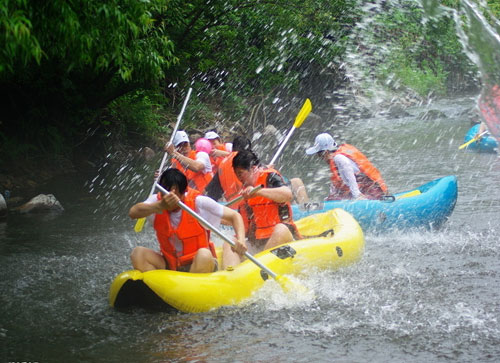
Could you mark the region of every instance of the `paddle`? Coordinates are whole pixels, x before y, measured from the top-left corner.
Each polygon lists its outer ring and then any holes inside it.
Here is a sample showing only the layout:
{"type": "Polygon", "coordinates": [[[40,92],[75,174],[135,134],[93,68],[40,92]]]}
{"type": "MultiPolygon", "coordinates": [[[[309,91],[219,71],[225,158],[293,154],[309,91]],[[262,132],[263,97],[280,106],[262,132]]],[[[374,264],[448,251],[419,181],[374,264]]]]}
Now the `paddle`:
{"type": "MultiPolygon", "coordinates": [[[[293,133],[295,129],[300,127],[311,111],[312,109],[312,105],[310,100],[306,99],[301,109],[297,115],[293,125],[285,139],[280,146],[269,164],[269,165],[273,165],[275,161],[281,152],[293,133]]],[[[226,203],[225,206],[230,206],[240,201],[244,197],[240,195],[234,199],[226,203]]],[[[263,184],[252,189],[251,194],[263,188],[263,184]]]]}
{"type": "Polygon", "coordinates": [[[312,110],[312,105],[310,100],[306,99],[301,109],[297,115],[294,123],[288,134],[282,143],[274,156],[269,164],[269,165],[273,165],[276,160],[286,144],[292,135],[296,128],[299,128],[312,110]]]}
{"type": "MultiPolygon", "coordinates": [[[[169,143],[172,143],[179,126],[189,99],[193,88],[189,88],[189,89],[180,112],[177,118],[177,121],[170,139],[169,143]]],[[[159,169],[159,174],[155,179],[152,187],[150,192],[148,196],[154,192],[156,183],[161,174],[168,154],[169,153],[165,152],[160,165],[159,169]]],[[[146,219],[147,218],[139,218],[136,223],[134,227],[135,232],[139,232],[143,229],[146,219]]]]}
{"type": "MultiPolygon", "coordinates": [[[[279,276],[264,265],[247,252],[245,252],[245,256],[272,277],[278,282],[285,292],[290,292],[293,287],[296,291],[298,289],[306,291],[305,287],[292,283],[289,279],[284,276],[279,276]]],[[[181,201],[178,201],[178,206],[200,222],[200,223],[208,228],[229,244],[234,247],[236,243],[226,236],[215,227],[185,204],[181,201]]],[[[158,188],[162,193],[169,195],[169,192],[156,182],[154,187],[158,188]]]]}
{"type": "Polygon", "coordinates": [[[480,139],[483,135],[487,133],[488,131],[486,130],[473,138],[467,142],[458,147],[459,151],[460,150],[466,147],[472,143],[480,139]]]}
{"type": "MultiPolygon", "coordinates": [[[[230,206],[238,202],[244,198],[242,194],[234,199],[226,203],[225,206],[229,207],[230,206]]],[[[263,185],[259,185],[251,190],[250,194],[252,194],[263,188],[263,185]]]]}

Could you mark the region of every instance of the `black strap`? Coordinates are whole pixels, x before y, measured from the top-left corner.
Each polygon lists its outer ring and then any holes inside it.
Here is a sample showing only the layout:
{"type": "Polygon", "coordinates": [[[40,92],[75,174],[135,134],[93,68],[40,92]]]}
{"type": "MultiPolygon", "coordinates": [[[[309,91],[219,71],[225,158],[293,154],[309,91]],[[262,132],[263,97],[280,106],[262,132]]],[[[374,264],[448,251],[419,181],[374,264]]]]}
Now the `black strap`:
{"type": "Polygon", "coordinates": [[[333,229],[329,229],[317,235],[307,236],[303,235],[304,240],[305,239],[310,238],[327,237],[331,234],[332,237],[334,235],[334,231],[333,229]]]}
{"type": "Polygon", "coordinates": [[[385,195],[381,197],[380,200],[384,202],[389,202],[391,203],[395,201],[396,199],[397,198],[393,195],[385,195]]]}

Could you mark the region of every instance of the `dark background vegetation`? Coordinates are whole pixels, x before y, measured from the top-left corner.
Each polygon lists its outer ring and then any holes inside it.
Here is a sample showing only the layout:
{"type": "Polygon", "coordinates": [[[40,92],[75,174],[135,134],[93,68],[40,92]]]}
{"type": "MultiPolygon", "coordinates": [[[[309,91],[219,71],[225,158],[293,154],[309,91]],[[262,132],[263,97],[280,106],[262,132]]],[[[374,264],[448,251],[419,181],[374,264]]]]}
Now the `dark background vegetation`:
{"type": "MultiPolygon", "coordinates": [[[[360,20],[359,6],[355,0],[170,0],[139,1],[135,0],[54,0],[48,1],[0,0],[0,97],[3,105],[0,120],[0,174],[23,172],[28,168],[71,168],[83,161],[97,160],[118,145],[153,145],[158,136],[169,135],[188,87],[195,88],[183,127],[205,127],[221,121],[226,125],[245,121],[258,104],[269,103],[276,97],[303,99],[319,93],[326,88],[335,89],[347,82],[342,67],[348,44],[354,42],[352,31],[360,20]]],[[[412,92],[420,97],[444,96],[478,87],[476,71],[465,55],[457,38],[453,20],[447,17],[422,23],[423,11],[415,1],[400,1],[401,7],[389,7],[378,14],[376,24],[368,35],[372,44],[385,45],[389,53],[374,59],[367,69],[380,83],[398,92],[412,92]]],[[[498,18],[500,6],[496,0],[488,0],[492,9],[498,18]]],[[[441,2],[454,8],[460,5],[457,1],[449,0],[441,2]]]]}

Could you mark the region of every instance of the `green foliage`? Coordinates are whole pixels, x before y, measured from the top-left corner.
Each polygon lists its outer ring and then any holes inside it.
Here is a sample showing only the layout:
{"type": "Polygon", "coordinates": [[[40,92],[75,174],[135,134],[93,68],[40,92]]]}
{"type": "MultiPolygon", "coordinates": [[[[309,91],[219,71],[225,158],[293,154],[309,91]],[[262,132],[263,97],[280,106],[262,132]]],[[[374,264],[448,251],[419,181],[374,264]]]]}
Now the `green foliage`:
{"type": "MultiPolygon", "coordinates": [[[[13,154],[39,151],[67,153],[95,134],[112,132],[124,138],[137,138],[165,131],[169,106],[177,106],[178,93],[192,84],[196,90],[185,117],[186,126],[219,118],[239,120],[248,115],[250,109],[270,96],[296,94],[308,85],[317,89],[332,88],[342,79],[331,69],[337,69],[343,61],[350,34],[359,16],[357,0],[227,0],[56,0],[46,1],[0,0],[0,95],[6,106],[3,110],[2,137],[11,141],[2,150],[12,150],[13,154]],[[16,144],[29,146],[16,148],[16,144]]],[[[372,40],[390,51],[381,53],[376,66],[381,82],[411,87],[421,94],[440,93],[453,88],[455,75],[470,74],[470,66],[459,45],[451,19],[423,22],[421,10],[412,2],[403,2],[403,8],[390,7],[380,15],[373,29],[372,40]]],[[[456,5],[456,0],[445,0],[447,5],[456,5]]]]}
{"type": "Polygon", "coordinates": [[[118,133],[118,136],[122,138],[139,137],[142,135],[155,135],[166,130],[164,115],[165,114],[164,105],[164,100],[159,97],[157,92],[136,91],[118,98],[114,100],[109,104],[107,113],[109,117],[102,120],[101,124],[108,129],[111,129],[118,133]]]}
{"type": "Polygon", "coordinates": [[[494,16],[498,19],[500,19],[500,2],[497,0],[488,0],[487,3],[494,16]]]}
{"type": "MultiPolygon", "coordinates": [[[[167,33],[165,23],[160,17],[169,10],[164,0],[139,1],[133,0],[112,0],[104,2],[93,0],[54,0],[48,1],[0,0],[0,29],[4,35],[0,40],[0,96],[5,101],[3,129],[5,134],[20,143],[35,145],[41,151],[60,153],[85,136],[89,128],[96,128],[103,119],[97,116],[115,99],[134,90],[147,89],[156,89],[163,80],[167,69],[179,61],[174,52],[174,44],[167,33]]],[[[150,130],[149,120],[145,120],[144,129],[150,130]]],[[[139,126],[132,121],[131,128],[139,126]]]]}
{"type": "Polygon", "coordinates": [[[445,86],[447,73],[438,67],[442,65],[430,65],[427,61],[423,61],[421,65],[412,64],[403,54],[398,57],[392,57],[381,69],[381,74],[382,78],[386,79],[393,76],[404,86],[410,88],[423,98],[427,97],[431,95],[436,96],[442,96],[446,95],[446,88],[445,86]],[[398,68],[393,68],[395,64],[398,68]]]}
{"type": "Polygon", "coordinates": [[[420,95],[424,97],[430,94],[442,96],[474,83],[474,67],[466,56],[457,36],[453,19],[445,17],[423,21],[423,10],[412,2],[402,2],[402,7],[392,7],[385,12],[378,16],[373,35],[373,41],[386,49],[378,65],[378,77],[382,83],[387,84],[396,89],[401,87],[411,89],[420,95]],[[456,80],[464,75],[469,75],[469,79],[458,81],[456,80]]]}
{"type": "Polygon", "coordinates": [[[103,3],[99,1],[71,0],[53,0],[44,2],[20,0],[14,1],[2,0],[1,7],[2,13],[1,24],[7,34],[2,48],[16,51],[8,53],[3,52],[2,62],[5,66],[3,71],[17,72],[24,66],[29,66],[34,59],[38,64],[42,60],[49,63],[57,63],[57,70],[65,75],[71,72],[81,72],[94,76],[103,73],[112,72],[125,81],[138,80],[159,80],[164,74],[165,68],[178,61],[173,54],[173,44],[166,33],[163,22],[155,20],[154,16],[164,12],[168,9],[162,0],[139,1],[131,0],[114,0],[103,3]]]}
{"type": "Polygon", "coordinates": [[[186,26],[182,32],[171,31],[181,57],[188,55],[190,62],[170,69],[177,74],[183,74],[188,66],[195,76],[210,89],[217,89],[221,87],[228,90],[228,94],[236,91],[241,95],[250,96],[258,92],[264,94],[277,87],[288,89],[292,92],[297,90],[300,80],[309,76],[311,72],[318,72],[333,60],[338,59],[344,50],[344,41],[350,25],[354,23],[354,13],[347,11],[354,6],[354,1],[345,0],[297,1],[296,0],[272,2],[265,0],[217,0],[209,2],[211,6],[201,7],[199,1],[191,1],[171,17],[173,26],[179,26],[179,19],[183,19],[186,26]]]}
{"type": "Polygon", "coordinates": [[[10,1],[9,7],[9,0],[1,0],[0,5],[0,30],[3,35],[1,43],[0,58],[0,74],[14,71],[14,60],[18,59],[25,64],[33,59],[39,64],[42,56],[42,51],[37,39],[32,34],[32,23],[23,10],[17,7],[26,7],[26,0],[10,1]]]}

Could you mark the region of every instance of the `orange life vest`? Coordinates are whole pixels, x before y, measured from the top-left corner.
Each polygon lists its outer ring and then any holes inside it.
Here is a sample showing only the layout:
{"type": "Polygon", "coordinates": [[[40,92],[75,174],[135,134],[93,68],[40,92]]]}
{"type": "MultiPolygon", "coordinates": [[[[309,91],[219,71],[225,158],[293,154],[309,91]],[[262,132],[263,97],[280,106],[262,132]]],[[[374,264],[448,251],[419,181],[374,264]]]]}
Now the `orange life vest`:
{"type": "MultiPolygon", "coordinates": [[[[200,248],[209,248],[215,258],[216,256],[214,245],[209,240],[209,234],[195,218],[182,209],[180,222],[176,229],[171,224],[170,213],[164,210],[163,213],[155,215],[154,227],[156,231],[157,238],[159,242],[161,251],[168,263],[168,268],[176,271],[178,267],[191,264],[194,257],[200,248]],[[174,244],[175,237],[182,243],[182,252],[177,252],[174,244]]],[[[184,202],[190,209],[195,210],[195,199],[201,193],[193,189],[188,188],[184,202]]],[[[158,201],[162,198],[161,193],[157,194],[158,201]]]]}
{"type": "MultiPolygon", "coordinates": [[[[225,197],[226,201],[229,201],[235,198],[242,189],[242,184],[237,177],[234,171],[232,164],[234,158],[237,154],[237,152],[231,152],[231,154],[224,158],[219,165],[218,172],[219,177],[219,181],[225,197]]],[[[242,202],[233,205],[230,207],[236,209],[242,202]]]]}
{"type": "Polygon", "coordinates": [[[360,170],[360,172],[356,176],[360,192],[364,194],[367,198],[374,199],[380,199],[383,195],[387,193],[387,187],[378,169],[369,161],[367,157],[356,148],[349,144],[342,144],[333,154],[329,160],[329,164],[332,175],[331,176],[331,181],[337,192],[337,196],[340,199],[350,199],[352,196],[349,188],[343,181],[339,174],[333,158],[338,154],[344,155],[356,163],[360,170]]]}
{"type": "MultiPolygon", "coordinates": [[[[214,175],[217,171],[221,163],[225,157],[220,157],[222,156],[216,157],[214,157],[210,156],[210,160],[212,165],[212,171],[214,175]]],[[[214,147],[217,149],[223,151],[228,151],[225,144],[221,144],[214,147]]]]}
{"type": "MultiPolygon", "coordinates": [[[[290,202],[283,203],[279,203],[263,197],[258,196],[248,199],[240,208],[240,212],[243,218],[247,235],[251,238],[255,235],[255,239],[266,239],[270,237],[277,223],[285,223],[294,225],[292,218],[292,211],[290,202]]],[[[263,185],[267,188],[267,178],[270,173],[276,173],[280,175],[275,169],[267,168],[260,171],[254,186],[263,185]]]]}
{"type": "MultiPolygon", "coordinates": [[[[195,172],[187,168],[187,166],[183,166],[178,160],[174,158],[172,162],[173,167],[183,172],[186,177],[188,181],[188,186],[201,192],[203,192],[208,184],[212,178],[212,173],[204,173],[203,171],[195,172]]],[[[197,152],[195,150],[191,150],[187,156],[188,157],[193,160],[197,160],[196,159],[197,152]]]]}

